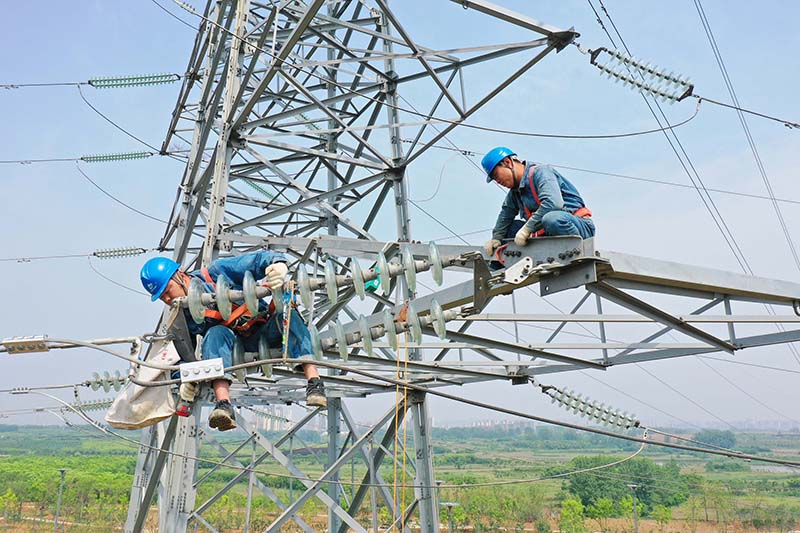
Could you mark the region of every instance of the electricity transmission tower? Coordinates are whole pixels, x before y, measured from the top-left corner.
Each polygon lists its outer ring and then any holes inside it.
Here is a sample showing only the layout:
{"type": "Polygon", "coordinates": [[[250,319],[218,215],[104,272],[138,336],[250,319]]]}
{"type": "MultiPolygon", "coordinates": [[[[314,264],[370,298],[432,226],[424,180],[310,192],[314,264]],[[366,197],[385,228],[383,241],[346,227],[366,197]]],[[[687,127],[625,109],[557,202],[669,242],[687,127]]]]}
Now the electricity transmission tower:
{"type": "MultiPolygon", "coordinates": [[[[514,384],[532,383],[533,376],[578,369],[606,369],[612,365],[796,341],[800,330],[737,337],[730,303],[733,299],[792,306],[800,296],[800,286],[594,250],[594,241],[571,237],[544,239],[523,249],[510,245],[505,253],[506,269],[497,274],[468,246],[433,247],[413,242],[406,178],[407,167],[552,52],[563,49],[578,35],[480,0],[453,0],[452,10],[468,9],[531,32],[531,40],[470,48],[432,49],[415,40],[386,0],[218,0],[197,11],[199,28],[162,151],[177,143],[189,144],[188,159],[161,245],[185,266],[203,266],[217,256],[268,248],[287,253],[298,276],[307,321],[315,327],[315,347],[327,360],[346,359],[347,371],[333,367],[325,379],[330,401],[326,411],[312,410],[274,440],[256,428],[251,416],[237,418],[247,438],[234,449],[210,435],[199,416],[176,418],[143,432],[125,531],[141,531],[157,493],[159,531],[186,531],[190,525],[217,531],[204,514],[239,483],[248,485],[245,531],[249,526],[254,487],[280,509],[266,531],[313,530],[301,511],[311,498],[320,501],[328,512],[328,532],[371,531],[378,525],[378,509],[385,507],[400,530],[413,518],[425,532],[440,530],[430,439],[431,422],[425,389],[500,380],[514,384]],[[521,315],[479,314],[493,298],[536,283],[544,296],[569,289],[589,289],[569,315],[521,315]],[[513,320],[560,323],[553,335],[537,344],[466,333],[475,322],[513,320]],[[394,377],[416,385],[369,427],[359,425],[348,407],[348,398],[395,393],[394,377]],[[305,473],[294,460],[299,431],[321,421],[327,432],[327,451],[320,459],[322,473],[305,473]],[[240,469],[231,481],[202,502],[197,489],[209,475],[197,476],[202,447],[214,449],[223,462],[240,469]],[[508,73],[483,95],[465,90],[464,73],[475,65],[498,61],[508,73]],[[435,280],[441,267],[473,271],[474,279],[417,295],[415,275],[431,270],[435,280]],[[245,468],[238,458],[251,445],[250,465],[293,478],[294,491],[288,501],[245,468]],[[643,339],[629,342],[607,342],[606,323],[658,323],[664,327],[643,339]],[[661,293],[708,301],[681,317],[643,300],[642,294],[661,293]],[[598,328],[598,341],[558,345],[552,341],[569,321],[598,328]],[[400,463],[408,466],[407,491],[385,473],[400,463]],[[398,444],[398,429],[409,419],[412,451],[398,444]],[[669,331],[694,342],[653,343],[669,331]],[[602,303],[631,311],[628,315],[603,315],[602,303]],[[592,295],[596,314],[576,314],[592,295]],[[345,482],[342,477],[356,462],[359,478],[345,482]],[[364,277],[376,279],[379,289],[364,291],[364,277]],[[719,304],[726,313],[704,318],[703,313],[719,304]],[[594,358],[571,354],[582,350],[602,354],[594,358]],[[458,350],[468,350],[472,360],[456,358],[458,350]],[[445,332],[444,321],[462,321],[445,332]],[[387,343],[371,342],[387,332],[387,343]]],[[[243,413],[303,400],[304,380],[280,365],[263,374],[250,371],[231,390],[243,413]]],[[[774,324],[777,318],[747,317],[748,324],[774,324]]]]}

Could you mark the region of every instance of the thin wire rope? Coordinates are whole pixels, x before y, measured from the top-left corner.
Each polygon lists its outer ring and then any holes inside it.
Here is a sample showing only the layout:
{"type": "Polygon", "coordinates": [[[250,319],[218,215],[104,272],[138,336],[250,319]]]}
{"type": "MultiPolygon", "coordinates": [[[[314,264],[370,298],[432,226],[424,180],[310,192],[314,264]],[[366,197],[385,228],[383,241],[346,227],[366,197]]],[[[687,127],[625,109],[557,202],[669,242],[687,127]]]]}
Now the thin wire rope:
{"type": "Polygon", "coordinates": [[[702,96],[693,95],[693,97],[710,103],[735,110],[740,112],[749,114],[770,120],[778,122],[791,129],[800,129],[800,123],[798,123],[772,116],[761,113],[744,108],[737,105],[733,105],[718,101],[702,96]]]}
{"type": "Polygon", "coordinates": [[[800,374],[800,371],[787,369],[783,368],[757,364],[739,361],[720,358],[709,356],[697,356],[698,358],[703,359],[707,359],[746,366],[750,367],[766,369],[770,370],[783,372],[796,374],[800,374]]]}
{"type": "Polygon", "coordinates": [[[79,161],[79,158],[40,158],[36,159],[28,159],[6,160],[0,160],[0,164],[19,164],[24,165],[36,163],[61,162],[70,162],[79,161]]]}
{"type": "Polygon", "coordinates": [[[76,167],[80,174],[95,187],[108,197],[124,207],[142,216],[157,222],[165,224],[168,222],[166,221],[150,215],[133,207],[111,194],[99,185],[86,174],[80,167],[80,163],[76,163],[76,167]]]}
{"type": "Polygon", "coordinates": [[[100,271],[96,269],[92,262],[92,256],[87,256],[88,263],[91,270],[96,274],[107,281],[119,287],[134,293],[139,294],[145,296],[149,296],[148,294],[142,291],[135,289],[116,281],[100,272],[100,271]]]}
{"type": "Polygon", "coordinates": [[[738,385],[708,363],[704,361],[699,357],[695,357],[699,362],[711,370],[731,386],[735,388],[735,389],[774,414],[800,425],[800,421],[785,414],[771,407],[762,401],[742,387],[738,385]]]}
{"type": "MultiPolygon", "coordinates": [[[[737,109],[737,115],[760,174],[772,203],[785,238],[788,244],[796,266],[800,271],[800,258],[792,239],[782,212],[775,198],[773,188],[751,133],[746,119],[742,111],[737,109]]],[[[695,6],[725,83],[730,96],[736,106],[740,106],[739,99],[729,75],[709,22],[700,0],[694,0],[695,6]]]]}
{"type": "Polygon", "coordinates": [[[177,156],[168,152],[164,153],[157,147],[145,141],[122,127],[103,113],[88,101],[84,95],[80,86],[77,87],[80,97],[87,106],[98,115],[118,130],[143,145],[153,150],[155,154],[165,155],[177,161],[184,162],[188,160],[188,156],[177,156]]]}

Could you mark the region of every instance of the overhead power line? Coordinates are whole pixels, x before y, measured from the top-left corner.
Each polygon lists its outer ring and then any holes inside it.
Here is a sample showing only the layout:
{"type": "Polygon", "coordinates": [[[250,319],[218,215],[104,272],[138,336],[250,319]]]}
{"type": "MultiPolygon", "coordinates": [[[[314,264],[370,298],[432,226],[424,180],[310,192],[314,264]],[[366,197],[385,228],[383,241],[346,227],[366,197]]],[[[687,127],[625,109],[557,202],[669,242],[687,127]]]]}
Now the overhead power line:
{"type": "Polygon", "coordinates": [[[92,78],[86,81],[74,82],[28,83],[0,84],[0,88],[10,90],[25,88],[43,87],[70,86],[78,87],[83,86],[90,86],[98,89],[121,88],[140,86],[146,86],[159,85],[176,82],[184,77],[182,75],[173,73],[165,73],[161,74],[152,74],[112,77],[98,77],[92,78]]]}
{"type": "Polygon", "coordinates": [[[796,266],[800,271],[800,258],[796,249],[779,205],[775,199],[772,186],[745,117],[731,79],[729,75],[709,22],[700,0],[694,0],[694,3],[718,66],[732,101],[734,102],[738,117],[758,169],[770,197],[780,225],[793,257],[796,266]]]}

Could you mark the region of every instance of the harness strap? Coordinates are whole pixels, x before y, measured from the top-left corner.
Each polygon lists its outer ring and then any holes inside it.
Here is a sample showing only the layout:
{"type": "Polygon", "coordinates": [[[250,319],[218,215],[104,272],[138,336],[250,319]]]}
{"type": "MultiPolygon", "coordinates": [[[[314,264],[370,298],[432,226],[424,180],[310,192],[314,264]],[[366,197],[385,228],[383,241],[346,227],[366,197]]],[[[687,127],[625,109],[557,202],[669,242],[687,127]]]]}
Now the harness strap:
{"type": "MultiPolygon", "coordinates": [[[[529,169],[528,176],[529,186],[538,207],[541,203],[533,182],[532,176],[536,165],[532,165],[529,169]]],[[[581,207],[572,213],[575,216],[579,218],[590,218],[592,214],[591,210],[586,207],[581,207]]],[[[523,208],[528,219],[533,215],[526,205],[522,201],[523,208]]],[[[534,235],[540,236],[544,234],[543,230],[539,230],[534,235]]]]}
{"type": "MultiPolygon", "coordinates": [[[[247,306],[232,304],[232,311],[228,320],[223,320],[221,313],[217,310],[206,309],[204,313],[204,317],[214,320],[219,320],[223,326],[228,327],[234,324],[248,312],[247,306]]],[[[233,328],[237,333],[246,334],[254,326],[259,323],[265,323],[269,317],[275,313],[275,308],[274,301],[270,301],[267,317],[261,316],[256,316],[233,328]]],[[[201,272],[206,282],[216,289],[216,284],[211,277],[207,268],[203,267],[201,272]]]]}

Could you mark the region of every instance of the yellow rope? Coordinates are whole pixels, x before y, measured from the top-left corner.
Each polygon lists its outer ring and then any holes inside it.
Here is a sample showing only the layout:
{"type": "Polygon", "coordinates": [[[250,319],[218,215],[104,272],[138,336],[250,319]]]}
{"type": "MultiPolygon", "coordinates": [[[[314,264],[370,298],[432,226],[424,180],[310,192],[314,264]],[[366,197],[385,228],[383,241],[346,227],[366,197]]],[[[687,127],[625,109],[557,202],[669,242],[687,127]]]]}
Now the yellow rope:
{"type": "Polygon", "coordinates": [[[398,477],[397,468],[398,460],[397,455],[399,443],[399,419],[400,397],[400,358],[396,353],[396,371],[395,378],[397,382],[395,387],[396,397],[395,407],[394,428],[393,464],[393,505],[394,507],[392,515],[392,531],[396,531],[398,499],[397,497],[398,485],[398,477]]]}
{"type": "MultiPolygon", "coordinates": [[[[404,516],[406,487],[406,482],[407,436],[407,405],[408,387],[403,387],[403,405],[404,409],[403,428],[403,459],[400,513],[403,518],[404,516]]],[[[408,340],[408,331],[406,331],[404,337],[404,366],[403,379],[404,383],[408,383],[408,361],[409,357],[408,340]]],[[[404,531],[403,519],[401,518],[401,531],[404,531]]]]}

